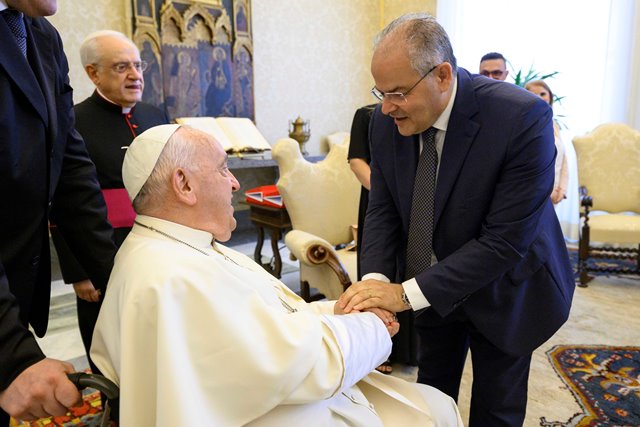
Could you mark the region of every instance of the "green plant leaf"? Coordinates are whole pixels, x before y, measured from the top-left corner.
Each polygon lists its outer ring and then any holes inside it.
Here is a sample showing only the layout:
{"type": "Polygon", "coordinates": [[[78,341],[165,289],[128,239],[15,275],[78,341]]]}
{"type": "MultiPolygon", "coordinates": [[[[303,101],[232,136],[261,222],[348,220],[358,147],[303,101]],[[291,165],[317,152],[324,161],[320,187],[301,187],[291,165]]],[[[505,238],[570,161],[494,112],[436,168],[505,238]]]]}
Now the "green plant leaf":
{"type": "MultiPolygon", "coordinates": [[[[509,67],[511,68],[514,81],[514,84],[523,88],[531,81],[538,80],[544,80],[555,77],[560,71],[555,71],[545,74],[537,71],[532,64],[526,72],[522,69],[515,70],[509,62],[509,67]]],[[[554,103],[561,103],[565,96],[559,96],[554,93],[553,98],[554,103]]],[[[560,119],[564,116],[556,116],[556,120],[562,128],[567,128],[566,124],[560,119]]]]}
{"type": "Polygon", "coordinates": [[[558,71],[554,71],[547,74],[543,74],[535,69],[532,64],[526,72],[526,75],[523,69],[519,69],[516,71],[512,66],[512,71],[514,71],[514,84],[524,88],[528,82],[535,80],[544,80],[555,76],[560,73],[558,71]]]}

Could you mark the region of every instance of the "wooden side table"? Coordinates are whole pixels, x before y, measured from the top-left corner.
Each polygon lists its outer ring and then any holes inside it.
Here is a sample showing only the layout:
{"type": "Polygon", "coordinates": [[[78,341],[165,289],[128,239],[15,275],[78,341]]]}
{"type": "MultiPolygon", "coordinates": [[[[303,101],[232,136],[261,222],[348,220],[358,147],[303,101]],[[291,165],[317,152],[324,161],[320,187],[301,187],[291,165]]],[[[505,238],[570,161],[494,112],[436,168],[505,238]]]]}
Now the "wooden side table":
{"type": "Polygon", "coordinates": [[[258,233],[258,237],[256,247],[254,253],[254,260],[261,265],[268,271],[277,278],[281,278],[282,262],[278,247],[278,243],[285,231],[291,228],[291,222],[288,214],[285,208],[276,208],[252,204],[249,203],[250,211],[250,220],[256,226],[258,233]],[[261,252],[263,246],[265,235],[265,227],[270,231],[271,246],[274,256],[274,263],[273,267],[269,264],[263,264],[261,252]]]}

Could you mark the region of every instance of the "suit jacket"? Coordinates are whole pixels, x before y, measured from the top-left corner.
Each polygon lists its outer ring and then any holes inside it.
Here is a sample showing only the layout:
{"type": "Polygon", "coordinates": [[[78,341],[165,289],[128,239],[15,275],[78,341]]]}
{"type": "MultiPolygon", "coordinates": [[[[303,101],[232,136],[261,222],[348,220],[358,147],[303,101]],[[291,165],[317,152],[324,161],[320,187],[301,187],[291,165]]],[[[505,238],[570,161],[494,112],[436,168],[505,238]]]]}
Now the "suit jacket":
{"type": "MultiPolygon", "coordinates": [[[[568,318],[574,287],[574,282],[562,233],[549,197],[553,186],[555,152],[551,109],[540,99],[511,84],[496,82],[459,69],[457,92],[447,130],[440,162],[436,189],[433,249],[439,262],[415,277],[419,287],[436,312],[443,317],[459,307],[482,334],[503,351],[517,355],[529,353],[550,337],[568,318]]],[[[418,155],[418,136],[402,137],[390,117],[383,115],[378,107],[372,118],[370,132],[372,148],[372,186],[365,228],[362,263],[363,273],[380,272],[391,278],[404,276],[406,246],[414,181],[418,155]]]]}
{"type": "Polygon", "coordinates": [[[68,83],[68,66],[58,33],[44,18],[27,18],[28,62],[23,57],[4,20],[0,19],[0,40],[4,41],[0,54],[0,180],[0,196],[4,202],[0,214],[0,390],[6,388],[14,378],[26,368],[44,357],[26,326],[29,322],[38,336],[43,336],[47,326],[50,288],[50,259],[48,239],[48,217],[55,219],[66,239],[87,268],[94,283],[104,289],[112,266],[115,248],[112,239],[112,230],[106,220],[106,208],[97,182],[95,168],[89,159],[82,140],[75,130],[71,88],[68,83]]]}
{"type": "MultiPolygon", "coordinates": [[[[103,189],[124,189],[124,184],[122,178],[122,165],[126,151],[122,148],[130,145],[134,137],[152,127],[168,123],[165,113],[152,105],[141,102],[137,103],[127,115],[123,114],[121,107],[106,100],[95,91],[92,95],[74,107],[76,118],[75,127],[82,137],[86,145],[89,155],[96,167],[99,185],[103,189]]],[[[87,274],[71,252],[69,247],[56,228],[51,229],[52,239],[55,245],[65,283],[74,283],[88,278],[87,274]]],[[[116,232],[116,242],[118,246],[130,231],[130,227],[124,227],[116,232]]]]}

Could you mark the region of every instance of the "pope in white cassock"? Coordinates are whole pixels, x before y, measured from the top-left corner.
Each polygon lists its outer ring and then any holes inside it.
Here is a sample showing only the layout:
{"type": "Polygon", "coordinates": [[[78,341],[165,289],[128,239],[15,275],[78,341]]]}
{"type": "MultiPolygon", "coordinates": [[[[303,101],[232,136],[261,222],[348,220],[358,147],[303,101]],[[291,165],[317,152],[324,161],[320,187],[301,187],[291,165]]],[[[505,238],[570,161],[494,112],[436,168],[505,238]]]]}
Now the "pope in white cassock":
{"type": "Polygon", "coordinates": [[[232,192],[240,189],[237,181],[227,167],[227,157],[220,144],[207,134],[181,125],[161,125],[139,135],[128,149],[123,166],[123,180],[138,215],[134,227],[119,251],[94,334],[91,356],[101,371],[120,386],[120,426],[125,427],[209,425],[214,426],[462,426],[454,400],[433,388],[377,373],[374,368],[387,359],[391,348],[391,336],[399,330],[393,314],[382,310],[344,315],[336,312],[334,300],[308,304],[248,257],[215,242],[228,240],[237,223],[233,217],[232,192]]]}

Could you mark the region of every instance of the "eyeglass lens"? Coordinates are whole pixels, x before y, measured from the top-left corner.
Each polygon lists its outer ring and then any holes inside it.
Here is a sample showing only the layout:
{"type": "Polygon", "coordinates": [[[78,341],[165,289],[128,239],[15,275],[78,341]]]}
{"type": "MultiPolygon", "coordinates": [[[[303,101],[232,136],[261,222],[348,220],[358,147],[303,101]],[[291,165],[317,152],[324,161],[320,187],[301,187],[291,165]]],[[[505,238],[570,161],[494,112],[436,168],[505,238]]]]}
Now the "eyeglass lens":
{"type": "Polygon", "coordinates": [[[504,71],[500,70],[495,70],[489,71],[487,70],[483,70],[481,73],[482,75],[487,77],[491,76],[492,77],[500,77],[503,75],[504,71]]]}
{"type": "Polygon", "coordinates": [[[123,62],[117,63],[112,67],[115,71],[119,73],[123,73],[127,71],[131,67],[135,68],[139,72],[144,72],[149,64],[145,61],[138,62],[123,62]]]}

